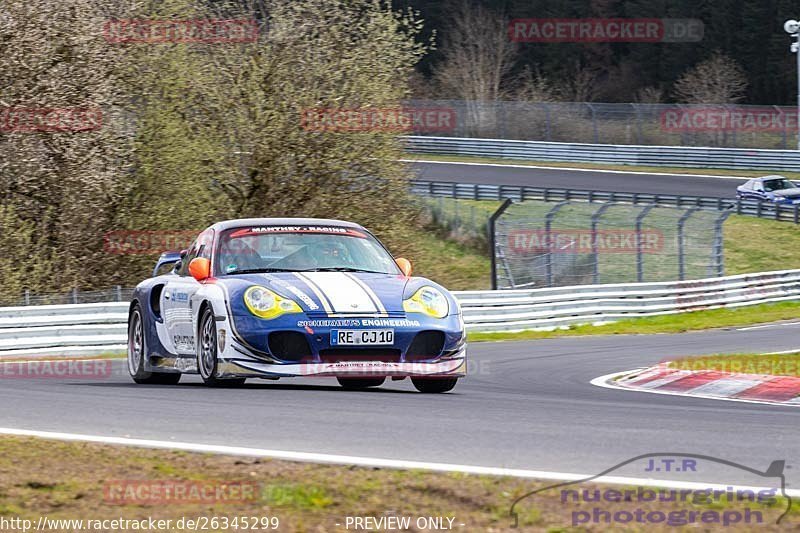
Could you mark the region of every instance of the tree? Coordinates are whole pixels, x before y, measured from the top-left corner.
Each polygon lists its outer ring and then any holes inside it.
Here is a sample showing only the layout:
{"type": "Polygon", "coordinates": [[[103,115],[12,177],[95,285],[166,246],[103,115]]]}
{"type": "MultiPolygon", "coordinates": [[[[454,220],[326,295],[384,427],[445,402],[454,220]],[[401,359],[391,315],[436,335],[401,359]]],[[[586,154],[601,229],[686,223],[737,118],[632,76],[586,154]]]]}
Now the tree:
{"type": "Polygon", "coordinates": [[[126,101],[116,70],[121,60],[121,52],[109,47],[102,37],[103,26],[108,17],[102,2],[94,0],[72,0],[54,3],[47,0],[6,0],[0,7],[0,148],[0,219],[4,228],[0,235],[0,274],[6,294],[27,287],[33,290],[91,284],[107,276],[102,235],[114,227],[114,218],[130,184],[127,172],[130,140],[124,129],[120,108],[126,101]],[[47,131],[40,119],[32,119],[32,110],[60,110],[49,116],[66,116],[62,131],[47,131]],[[78,108],[92,110],[96,124],[83,130],[69,125],[69,116],[78,117],[78,108]],[[29,131],[21,131],[15,117],[30,125],[29,131]]]}
{"type": "Polygon", "coordinates": [[[731,58],[717,51],[708,59],[703,61],[683,74],[675,83],[674,90],[676,97],[683,102],[692,104],[705,103],[712,103],[725,104],[740,101],[745,95],[748,84],[746,74],[738,64],[731,58]]]}
{"type": "Polygon", "coordinates": [[[459,2],[449,3],[451,16],[447,30],[443,35],[440,62],[434,66],[434,82],[438,87],[438,93],[444,97],[466,101],[468,129],[478,134],[482,131],[493,131],[496,125],[492,106],[486,104],[495,102],[510,94],[512,89],[507,83],[511,81],[511,75],[517,52],[517,44],[510,40],[508,34],[508,21],[506,17],[481,6],[475,6],[465,1],[459,2]]]}
{"type": "Polygon", "coordinates": [[[154,0],[135,3],[92,0],[9,0],[0,8],[0,109],[17,106],[54,107],[99,107],[104,112],[101,127],[83,132],[0,132],[0,150],[13,156],[0,159],[0,224],[13,230],[0,233],[0,273],[6,295],[27,287],[37,292],[133,283],[146,275],[154,257],[107,254],[104,236],[112,230],[198,230],[219,219],[254,216],[301,216],[351,219],[372,229],[397,251],[409,252],[407,233],[417,214],[410,197],[398,131],[367,128],[356,133],[303,127],[304,113],[311,109],[372,109],[391,114],[407,96],[410,73],[429,45],[416,39],[421,24],[412,13],[397,13],[383,0],[263,0],[254,1],[154,0]],[[260,34],[254,43],[119,43],[103,39],[103,28],[110,19],[179,20],[256,19],[260,34]]]}

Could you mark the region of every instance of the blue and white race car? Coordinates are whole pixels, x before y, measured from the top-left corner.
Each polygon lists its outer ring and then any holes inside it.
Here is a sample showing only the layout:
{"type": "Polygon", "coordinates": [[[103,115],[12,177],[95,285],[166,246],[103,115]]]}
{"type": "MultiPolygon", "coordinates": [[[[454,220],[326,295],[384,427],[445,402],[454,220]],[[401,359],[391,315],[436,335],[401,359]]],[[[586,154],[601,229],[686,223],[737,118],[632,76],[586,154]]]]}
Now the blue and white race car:
{"type": "Polygon", "coordinates": [[[327,219],[262,219],[222,221],[202,231],[187,251],[162,253],[151,277],[137,286],[130,306],[128,326],[128,368],[135,382],[147,384],[176,384],[183,373],[199,373],[206,385],[240,385],[248,378],[274,379],[303,376],[333,376],[346,388],[358,389],[382,385],[388,376],[397,381],[409,377],[420,392],[445,392],[451,390],[466,372],[466,336],[459,304],[447,290],[426,278],[411,277],[411,264],[405,259],[395,259],[371,233],[357,224],[327,219]],[[158,275],[164,266],[173,267],[169,273],[158,275]]]}
{"type": "Polygon", "coordinates": [[[737,198],[744,200],[756,200],[773,202],[777,204],[794,205],[800,204],[800,188],[796,183],[778,175],[771,175],[757,178],[752,178],[737,188],[737,198]]]}

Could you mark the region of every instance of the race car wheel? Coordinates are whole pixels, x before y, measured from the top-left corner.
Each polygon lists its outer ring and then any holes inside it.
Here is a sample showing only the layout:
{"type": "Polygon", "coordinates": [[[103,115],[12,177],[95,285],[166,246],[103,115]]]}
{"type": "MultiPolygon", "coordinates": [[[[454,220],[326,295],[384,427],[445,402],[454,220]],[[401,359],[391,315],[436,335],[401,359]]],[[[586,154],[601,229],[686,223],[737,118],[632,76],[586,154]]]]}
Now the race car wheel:
{"type": "Polygon", "coordinates": [[[459,378],[424,378],[420,377],[418,378],[411,378],[412,383],[419,392],[426,393],[443,393],[452,390],[455,386],[459,378]]]}
{"type": "Polygon", "coordinates": [[[144,334],[144,329],[141,310],[138,304],[136,304],[129,320],[128,335],[128,340],[127,361],[129,373],[135,382],[139,384],[177,384],[181,377],[181,373],[156,373],[145,371],[145,363],[147,356],[146,338],[144,334]]]}
{"type": "Polygon", "coordinates": [[[356,390],[379,386],[383,384],[385,380],[385,377],[371,378],[351,378],[337,377],[337,380],[342,387],[349,390],[356,390]]]}
{"type": "Polygon", "coordinates": [[[204,382],[207,386],[218,387],[228,387],[239,386],[245,383],[246,378],[221,379],[216,376],[218,367],[217,336],[213,310],[207,306],[201,315],[200,328],[199,343],[197,351],[197,362],[198,370],[204,382]]]}

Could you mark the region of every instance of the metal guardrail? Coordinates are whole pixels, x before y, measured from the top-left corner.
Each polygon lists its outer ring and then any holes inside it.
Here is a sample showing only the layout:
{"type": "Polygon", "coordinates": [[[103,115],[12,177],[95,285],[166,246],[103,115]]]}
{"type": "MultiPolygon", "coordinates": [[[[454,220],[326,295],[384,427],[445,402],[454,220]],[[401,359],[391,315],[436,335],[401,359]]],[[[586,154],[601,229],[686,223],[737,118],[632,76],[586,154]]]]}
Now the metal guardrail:
{"type": "MultiPolygon", "coordinates": [[[[787,270],[680,282],[595,285],[523,290],[483,291],[462,291],[454,293],[460,303],[467,328],[471,331],[501,331],[559,327],[564,325],[608,323],[619,319],[669,314],[724,307],[736,307],[788,300],[800,300],[800,270],[787,270]]],[[[0,357],[64,355],[80,355],[125,350],[128,303],[118,303],[0,308],[0,357]]]]}
{"type": "Polygon", "coordinates": [[[127,340],[127,323],[129,302],[109,302],[103,303],[7,307],[0,308],[0,357],[67,355],[88,355],[113,351],[125,351],[127,340]]]}
{"type": "Polygon", "coordinates": [[[473,156],[542,161],[558,161],[633,165],[733,169],[774,170],[793,170],[800,167],[800,151],[786,150],[731,148],[705,148],[697,147],[591,144],[552,142],[443,137],[405,136],[406,150],[410,153],[473,156]]]}
{"type": "Polygon", "coordinates": [[[455,293],[461,305],[467,327],[473,331],[503,331],[542,328],[550,329],[571,324],[602,324],[621,319],[669,314],[726,307],[736,307],[788,300],[800,300],[800,270],[781,271],[666,283],[638,283],[614,285],[590,285],[526,290],[468,291],[455,293]]]}
{"type": "Polygon", "coordinates": [[[617,192],[546,188],[527,186],[474,184],[418,180],[412,180],[411,189],[413,193],[432,197],[441,196],[457,199],[501,201],[507,199],[516,201],[533,200],[559,202],[565,201],[608,202],[626,203],[636,205],[654,204],[659,206],[689,208],[694,207],[721,210],[731,210],[737,214],[800,224],[800,205],[786,206],[763,201],[674,195],[617,192]]]}
{"type": "Polygon", "coordinates": [[[124,288],[120,285],[111,288],[100,290],[81,290],[73,288],[67,292],[44,294],[32,294],[27,288],[17,298],[5,293],[0,298],[0,306],[36,306],[77,304],[115,301],[120,302],[129,301],[133,294],[133,288],[124,288]]]}

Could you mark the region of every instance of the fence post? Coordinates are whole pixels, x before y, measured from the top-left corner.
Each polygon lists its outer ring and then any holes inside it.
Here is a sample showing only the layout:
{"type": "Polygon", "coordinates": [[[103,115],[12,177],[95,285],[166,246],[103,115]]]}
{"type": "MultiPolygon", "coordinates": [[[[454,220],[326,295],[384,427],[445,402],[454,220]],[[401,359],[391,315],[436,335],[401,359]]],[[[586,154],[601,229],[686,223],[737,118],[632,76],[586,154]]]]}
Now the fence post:
{"type": "Polygon", "coordinates": [[[606,210],[615,204],[608,202],[601,205],[599,209],[592,214],[591,221],[591,241],[593,261],[593,284],[599,284],[599,256],[597,244],[597,227],[600,218],[606,210]]]}
{"type": "Polygon", "coordinates": [[[644,144],[643,137],[642,120],[640,106],[642,104],[633,104],[635,110],[637,129],[637,144],[642,145],[644,144]]]}
{"type": "Polygon", "coordinates": [[[679,274],[678,280],[682,281],[685,280],[685,260],[684,229],[685,223],[698,208],[690,208],[680,218],[678,222],[678,246],[679,274]]]}
{"type": "Polygon", "coordinates": [[[724,236],[723,229],[724,223],[732,212],[729,210],[725,210],[715,222],[715,230],[713,252],[714,256],[713,258],[717,277],[720,277],[724,276],[724,236]]]}
{"type": "MultiPolygon", "coordinates": [[[[781,121],[784,125],[784,127],[781,131],[781,148],[786,150],[787,144],[787,134],[785,125],[787,124],[788,120],[786,120],[784,116],[781,116],[781,121]]],[[[784,115],[783,111],[777,105],[773,105],[773,106],[779,115],[784,115]]]]}
{"type": "Polygon", "coordinates": [[[546,275],[546,283],[548,287],[553,287],[552,259],[552,247],[551,230],[552,220],[560,209],[569,203],[568,201],[563,201],[554,206],[545,216],[545,239],[546,259],[545,263],[546,275]]]}
{"type": "Polygon", "coordinates": [[[503,203],[489,218],[488,225],[491,267],[491,285],[493,290],[498,290],[497,277],[497,251],[496,228],[496,221],[506,210],[509,206],[513,203],[511,199],[506,199],[503,203]]]}
{"type": "Polygon", "coordinates": [[[637,282],[643,282],[643,255],[641,231],[642,221],[655,206],[653,203],[644,207],[637,217],[635,222],[636,236],[636,245],[637,253],[636,257],[637,269],[637,282]]]}
{"type": "Polygon", "coordinates": [[[585,103],[589,108],[591,112],[592,118],[593,136],[595,144],[599,144],[599,138],[598,127],[596,119],[596,113],[594,107],[589,103],[585,103]]]}
{"type": "Polygon", "coordinates": [[[74,304],[77,304],[78,302],[78,292],[77,288],[73,288],[72,293],[72,299],[74,304]]]}
{"type": "Polygon", "coordinates": [[[477,234],[477,229],[475,219],[475,206],[470,206],[470,226],[471,230],[476,232],[477,234]]]}
{"type": "Polygon", "coordinates": [[[545,137],[547,141],[551,141],[551,121],[550,104],[544,103],[546,119],[546,133],[545,137]]]}
{"type": "Polygon", "coordinates": [[[30,305],[30,290],[26,288],[24,292],[24,301],[26,306],[30,305]]]}
{"type": "Polygon", "coordinates": [[[122,302],[122,296],[121,287],[122,286],[118,285],[114,288],[116,289],[116,294],[117,302],[122,302]]]}

